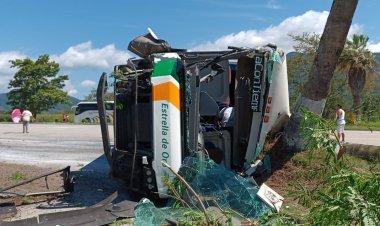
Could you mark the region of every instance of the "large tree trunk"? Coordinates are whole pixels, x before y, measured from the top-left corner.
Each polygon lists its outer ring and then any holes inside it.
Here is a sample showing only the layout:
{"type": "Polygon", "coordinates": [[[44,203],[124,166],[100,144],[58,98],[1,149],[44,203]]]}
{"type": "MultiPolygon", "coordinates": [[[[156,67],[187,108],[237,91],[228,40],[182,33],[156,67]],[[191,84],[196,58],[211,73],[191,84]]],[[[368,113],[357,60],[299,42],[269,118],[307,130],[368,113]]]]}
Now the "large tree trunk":
{"type": "Polygon", "coordinates": [[[355,113],[356,121],[356,122],[360,122],[361,120],[361,95],[365,85],[366,81],[366,71],[364,68],[352,67],[349,69],[348,78],[348,83],[350,87],[353,98],[353,105],[352,107],[355,113]]]}
{"type": "Polygon", "coordinates": [[[361,100],[360,95],[357,95],[353,94],[353,107],[355,115],[355,121],[356,119],[355,123],[361,121],[361,110],[360,108],[361,104],[361,100]]]}
{"type": "Polygon", "coordinates": [[[329,92],[331,80],[339,58],[342,52],[357,4],[359,0],[334,0],[324,29],[314,61],[311,70],[309,79],[306,83],[300,96],[297,101],[294,111],[285,130],[285,134],[282,141],[288,150],[294,152],[304,150],[302,139],[300,136],[300,125],[302,117],[300,109],[305,108],[318,114],[322,113],[326,102],[326,98],[329,92]]]}

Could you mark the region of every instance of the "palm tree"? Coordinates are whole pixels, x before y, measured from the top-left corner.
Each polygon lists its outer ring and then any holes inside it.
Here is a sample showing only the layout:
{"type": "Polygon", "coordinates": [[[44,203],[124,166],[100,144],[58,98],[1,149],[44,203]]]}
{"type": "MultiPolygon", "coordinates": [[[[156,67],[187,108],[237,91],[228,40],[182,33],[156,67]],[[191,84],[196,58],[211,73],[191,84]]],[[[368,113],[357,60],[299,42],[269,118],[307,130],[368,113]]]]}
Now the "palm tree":
{"type": "Polygon", "coordinates": [[[338,63],[338,59],[344,48],[345,42],[352,20],[355,11],[359,0],[334,0],[326,23],[312,67],[310,71],[310,75],[308,80],[304,86],[301,94],[297,101],[291,117],[285,129],[283,139],[283,147],[292,152],[303,150],[303,140],[300,134],[300,127],[302,116],[301,107],[305,108],[318,114],[322,114],[330,88],[331,81],[335,69],[338,63]]]}
{"type": "Polygon", "coordinates": [[[371,51],[367,49],[367,43],[369,39],[367,35],[362,35],[354,34],[352,40],[347,40],[344,51],[339,59],[339,67],[344,70],[347,71],[348,81],[353,98],[353,108],[355,112],[356,117],[356,121],[360,121],[361,117],[360,111],[361,103],[361,95],[363,90],[366,83],[367,72],[373,72],[376,67],[377,62],[374,56],[371,51]]]}

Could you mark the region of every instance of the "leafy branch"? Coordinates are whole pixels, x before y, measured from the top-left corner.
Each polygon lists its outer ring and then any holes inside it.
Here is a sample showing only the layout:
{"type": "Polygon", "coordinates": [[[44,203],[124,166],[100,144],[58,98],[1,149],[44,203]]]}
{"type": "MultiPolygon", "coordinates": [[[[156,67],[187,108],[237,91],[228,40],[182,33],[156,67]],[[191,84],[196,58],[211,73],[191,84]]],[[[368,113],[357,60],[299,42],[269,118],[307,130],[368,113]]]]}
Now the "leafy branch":
{"type": "Polygon", "coordinates": [[[171,168],[166,162],[162,161],[160,162],[173,173],[187,188],[194,196],[201,207],[202,211],[203,212],[208,225],[210,225],[210,220],[205,207],[202,201],[199,196],[193,189],[186,181],[186,180],[171,168]]]}
{"type": "Polygon", "coordinates": [[[320,163],[322,168],[326,168],[330,170],[330,174],[324,174],[323,180],[321,184],[326,185],[325,187],[318,187],[310,191],[300,185],[298,201],[307,206],[311,206],[309,217],[313,225],[380,225],[380,189],[380,173],[374,173],[370,175],[360,175],[354,172],[347,171],[343,161],[338,161],[335,151],[337,143],[341,151],[343,147],[339,143],[331,122],[327,121],[320,116],[302,109],[304,118],[301,124],[302,134],[306,140],[305,144],[309,151],[320,150],[325,152],[327,156],[325,160],[327,165],[320,163]]]}

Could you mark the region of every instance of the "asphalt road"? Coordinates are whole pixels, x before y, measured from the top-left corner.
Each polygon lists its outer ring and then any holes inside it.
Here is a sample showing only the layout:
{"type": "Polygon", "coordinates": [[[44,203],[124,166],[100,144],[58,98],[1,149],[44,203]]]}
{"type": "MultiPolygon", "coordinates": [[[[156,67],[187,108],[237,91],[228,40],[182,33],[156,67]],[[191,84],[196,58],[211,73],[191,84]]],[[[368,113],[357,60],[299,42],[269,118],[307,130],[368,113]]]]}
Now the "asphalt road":
{"type": "MultiPolygon", "coordinates": [[[[100,126],[96,125],[51,124],[30,124],[30,133],[22,134],[22,124],[8,124],[0,124],[0,161],[4,161],[23,164],[33,164],[41,166],[46,166],[63,167],[69,165],[75,170],[92,163],[91,168],[101,171],[108,171],[108,165],[105,160],[103,154],[100,126]]],[[[380,131],[346,131],[346,141],[350,143],[366,144],[380,146],[380,131]]],[[[113,136],[112,131],[112,127],[109,128],[111,139],[113,136]]]]}
{"type": "Polygon", "coordinates": [[[380,131],[372,131],[374,132],[368,131],[361,131],[347,130],[345,131],[346,137],[346,141],[350,143],[363,144],[369,145],[380,146],[380,131]]]}
{"type": "MultiPolygon", "coordinates": [[[[30,124],[30,129],[29,133],[22,134],[22,124],[0,124],[0,161],[4,161],[22,164],[29,164],[43,166],[63,167],[69,165],[75,170],[95,161],[103,155],[103,149],[100,129],[100,125],[84,125],[62,124],[30,124]]],[[[100,171],[109,167],[104,161],[97,161],[97,167],[100,171]]],[[[112,127],[109,132],[112,133],[112,127]]]]}
{"type": "MultiPolygon", "coordinates": [[[[40,167],[44,167],[52,169],[59,169],[69,165],[71,166],[71,173],[75,178],[74,192],[68,194],[63,197],[52,202],[46,202],[28,205],[24,205],[17,207],[18,214],[10,220],[14,220],[27,218],[35,216],[39,214],[80,208],[94,205],[107,197],[116,191],[118,192],[118,197],[115,201],[115,203],[128,199],[138,201],[139,196],[129,196],[122,184],[109,178],[110,168],[104,155],[101,137],[100,126],[96,125],[51,124],[30,124],[30,133],[22,134],[22,124],[0,123],[0,162],[34,165],[40,167]],[[39,208],[46,205],[46,208],[39,208]]],[[[112,126],[109,130],[112,138],[112,126]]]]}

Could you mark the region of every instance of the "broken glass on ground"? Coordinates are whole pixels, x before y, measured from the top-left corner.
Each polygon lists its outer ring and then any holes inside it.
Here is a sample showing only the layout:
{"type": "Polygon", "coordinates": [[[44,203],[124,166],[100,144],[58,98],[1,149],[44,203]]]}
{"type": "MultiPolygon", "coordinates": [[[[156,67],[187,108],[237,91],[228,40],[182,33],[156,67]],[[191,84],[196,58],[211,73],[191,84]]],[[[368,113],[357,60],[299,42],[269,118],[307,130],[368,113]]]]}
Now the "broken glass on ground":
{"type": "MultiPolygon", "coordinates": [[[[247,219],[257,219],[272,210],[271,208],[260,199],[258,198],[257,194],[259,187],[255,184],[233,172],[217,164],[210,159],[206,158],[187,157],[180,168],[179,173],[190,185],[201,198],[203,204],[207,207],[215,206],[235,216],[239,216],[241,220],[247,219]]],[[[179,180],[175,179],[172,183],[176,190],[168,193],[175,198],[169,199],[167,207],[161,208],[155,207],[153,203],[146,199],[141,200],[139,204],[135,207],[136,225],[152,225],[167,224],[171,219],[184,220],[189,220],[184,218],[188,217],[190,211],[194,210],[202,213],[200,205],[196,202],[194,197],[179,180]],[[185,208],[186,205],[181,205],[184,201],[189,208],[185,208]]]]}

